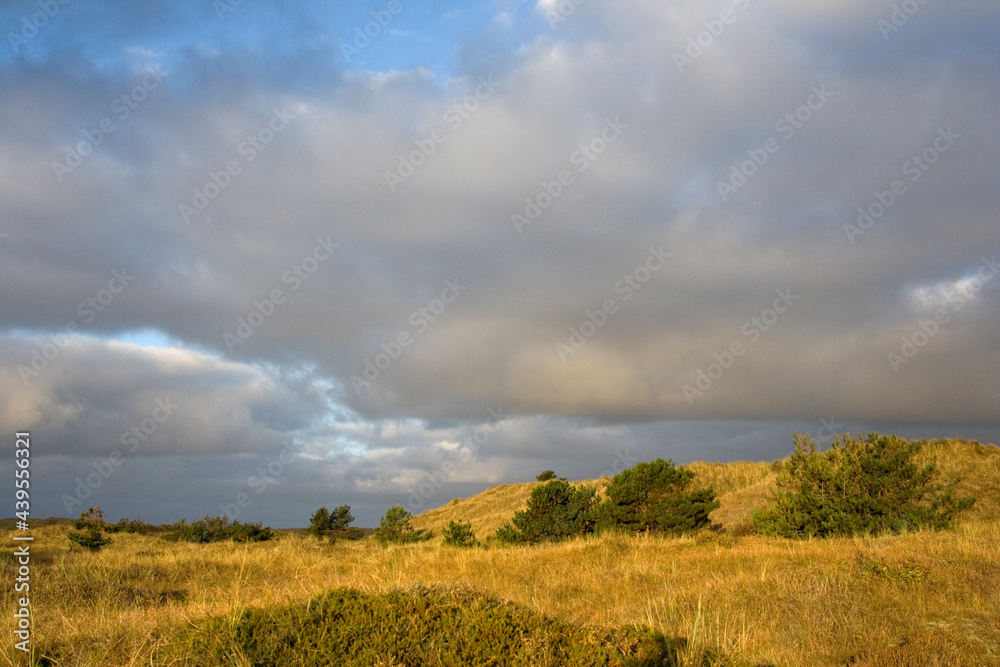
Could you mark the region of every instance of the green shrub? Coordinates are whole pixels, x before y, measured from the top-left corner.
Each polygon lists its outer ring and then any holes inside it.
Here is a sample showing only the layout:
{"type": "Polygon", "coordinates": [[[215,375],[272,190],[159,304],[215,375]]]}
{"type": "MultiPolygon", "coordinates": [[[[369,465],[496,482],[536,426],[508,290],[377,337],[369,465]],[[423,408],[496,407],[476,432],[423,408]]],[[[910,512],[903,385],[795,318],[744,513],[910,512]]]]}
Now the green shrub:
{"type": "Polygon", "coordinates": [[[808,436],[794,435],[795,451],[779,473],[773,507],[768,512],[754,512],[754,525],[761,534],[795,538],[858,535],[926,527],[941,529],[949,526],[957,514],[973,505],[975,498],[955,498],[954,487],[958,480],[943,485],[935,461],[920,467],[913,461],[919,446],[896,437],[870,433],[866,439],[837,436],[827,452],[816,452],[814,441],[808,436]]]}
{"type": "Polygon", "coordinates": [[[360,528],[350,527],[350,523],[356,518],[351,514],[349,505],[338,506],[331,514],[324,505],[310,518],[310,524],[306,531],[310,535],[319,539],[326,537],[333,543],[338,539],[360,539],[364,533],[360,528]]]}
{"type": "Polygon", "coordinates": [[[166,539],[179,540],[198,543],[208,543],[227,540],[242,542],[258,542],[272,539],[274,535],[273,529],[263,526],[260,522],[241,524],[237,522],[229,523],[229,518],[225,516],[211,517],[207,516],[189,524],[183,518],[170,527],[171,531],[166,539]]]}
{"type": "Polygon", "coordinates": [[[99,507],[92,507],[86,512],[82,512],[79,518],[74,521],[73,526],[76,530],[82,530],[82,533],[68,532],[67,537],[72,543],[92,551],[97,551],[102,547],[113,542],[111,538],[103,536],[102,531],[106,529],[108,525],[104,522],[102,512],[99,507]]]}
{"type": "Polygon", "coordinates": [[[603,529],[622,529],[633,532],[650,532],[675,534],[693,531],[709,524],[709,513],[720,506],[712,487],[689,491],[694,475],[690,470],[675,467],[672,461],[658,458],[650,463],[641,463],[616,475],[605,489],[606,499],[601,505],[599,525],[603,529]]]}
{"type": "Polygon", "coordinates": [[[390,665],[537,667],[654,666],[678,665],[677,644],[649,628],[628,627],[613,631],[587,629],[532,612],[516,605],[463,591],[420,588],[377,595],[339,588],[309,601],[287,607],[243,610],[233,615],[202,621],[197,629],[187,631],[184,642],[176,647],[190,665],[252,664],[258,667],[307,667],[335,664],[346,667],[390,665]]]}
{"type": "Polygon", "coordinates": [[[474,547],[479,546],[479,542],[476,538],[470,522],[460,523],[451,520],[449,524],[442,532],[443,540],[444,545],[460,547],[474,547]]]}
{"type": "Polygon", "coordinates": [[[150,524],[146,523],[139,517],[133,520],[122,517],[117,523],[106,525],[106,531],[110,533],[121,533],[148,534],[154,531],[155,527],[150,524]]]}
{"type": "Polygon", "coordinates": [[[542,482],[546,482],[552,480],[557,479],[557,476],[555,472],[551,470],[546,470],[536,476],[536,481],[542,482]]]}
{"type": "Polygon", "coordinates": [[[526,509],[515,513],[512,526],[507,524],[499,529],[494,537],[500,543],[526,543],[533,544],[545,541],[555,541],[592,533],[596,522],[595,515],[596,497],[594,488],[574,487],[564,480],[556,479],[533,489],[529,498],[526,509]]]}
{"type": "Polygon", "coordinates": [[[410,522],[412,515],[400,505],[395,505],[389,508],[381,520],[380,525],[374,532],[375,539],[382,546],[392,543],[402,544],[416,542],[430,539],[431,533],[423,530],[415,531],[410,522]]]}

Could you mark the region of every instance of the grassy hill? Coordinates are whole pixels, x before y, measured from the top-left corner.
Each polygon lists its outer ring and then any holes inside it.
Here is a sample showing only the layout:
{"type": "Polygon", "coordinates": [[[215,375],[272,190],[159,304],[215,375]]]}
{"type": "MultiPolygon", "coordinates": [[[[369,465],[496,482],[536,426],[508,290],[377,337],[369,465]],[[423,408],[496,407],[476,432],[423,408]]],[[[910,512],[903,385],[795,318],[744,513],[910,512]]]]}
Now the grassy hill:
{"type": "MultiPolygon", "coordinates": [[[[452,663],[566,665],[545,649],[559,636],[566,654],[625,641],[628,626],[644,627],[664,638],[664,662],[615,662],[594,664],[665,664],[688,667],[996,667],[1000,659],[1000,448],[946,439],[925,443],[921,457],[935,457],[946,476],[963,475],[960,491],[979,499],[953,529],[871,537],[792,541],[749,533],[750,509],[765,505],[774,481],[773,463],[692,464],[697,482],[715,486],[723,504],[711,515],[716,528],[679,538],[607,535],[533,547],[458,549],[443,546],[439,540],[382,549],[371,539],[331,544],[284,532],[272,541],[253,544],[168,542],[154,535],[115,534],[113,544],[96,553],[68,549],[67,527],[56,522],[33,530],[31,569],[34,665],[132,665],[285,664],[261,659],[264,643],[277,652],[274,636],[312,641],[309,628],[320,628],[325,645],[348,632],[359,652],[353,663],[318,649],[296,665],[371,664],[392,667],[433,663],[434,650],[410,660],[431,641],[457,646],[470,632],[496,632],[497,652],[511,636],[518,636],[524,656],[502,655],[493,661],[452,663]],[[330,596],[354,600],[356,619],[345,625],[330,596]],[[396,600],[403,600],[423,615],[395,619],[396,600]],[[393,634],[378,627],[395,627],[411,644],[406,654],[393,634]]],[[[535,483],[500,486],[415,517],[417,526],[438,529],[450,520],[470,520],[482,538],[524,505],[535,483]]],[[[13,582],[18,567],[11,549],[0,553],[2,576],[13,582]]],[[[22,653],[0,648],[0,666],[25,664],[22,653]]],[[[0,591],[3,610],[15,609],[16,595],[10,585],[0,591]]],[[[11,637],[13,613],[5,613],[0,630],[11,637]]],[[[608,480],[591,480],[599,489],[608,480]]]]}
{"type": "MultiPolygon", "coordinates": [[[[780,462],[769,463],[740,461],[725,463],[694,462],[686,467],[695,473],[695,487],[713,486],[721,505],[710,517],[717,532],[739,535],[752,533],[752,512],[769,507],[780,462]]],[[[978,499],[974,508],[962,517],[967,521],[978,521],[1000,517],[1000,447],[958,440],[921,441],[920,458],[925,461],[935,459],[945,479],[959,477],[963,480],[957,487],[958,496],[972,495],[978,499]]],[[[414,528],[432,530],[438,537],[450,521],[469,521],[478,537],[482,539],[510,520],[514,512],[525,508],[532,490],[543,483],[536,482],[496,486],[469,498],[454,500],[444,506],[426,511],[413,518],[414,528]]],[[[595,480],[580,481],[575,484],[596,488],[600,496],[611,478],[602,477],[595,480]]]]}

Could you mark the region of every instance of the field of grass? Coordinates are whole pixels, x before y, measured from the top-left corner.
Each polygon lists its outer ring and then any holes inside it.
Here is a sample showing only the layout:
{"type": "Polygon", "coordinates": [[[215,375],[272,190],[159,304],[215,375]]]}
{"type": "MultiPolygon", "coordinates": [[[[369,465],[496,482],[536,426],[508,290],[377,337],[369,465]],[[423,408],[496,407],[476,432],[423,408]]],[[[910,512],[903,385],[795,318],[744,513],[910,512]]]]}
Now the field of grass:
{"type": "MultiPolygon", "coordinates": [[[[603,632],[629,625],[648,626],[675,641],[680,665],[905,667],[1000,665],[1000,448],[956,441],[928,442],[922,455],[936,455],[946,476],[963,475],[960,491],[979,499],[953,530],[876,537],[797,541],[756,536],[750,529],[750,508],[765,506],[775,476],[769,463],[693,464],[697,481],[712,484],[720,494],[721,507],[712,514],[713,528],[683,538],[601,536],[552,545],[495,549],[456,549],[443,546],[439,540],[382,549],[370,539],[329,545],[286,531],[273,541],[254,544],[166,542],[155,536],[116,534],[112,545],[96,553],[69,550],[66,525],[49,525],[33,530],[32,562],[33,650],[38,665],[205,665],[189,636],[215,616],[231,626],[249,610],[261,608],[277,617],[285,609],[340,587],[375,595],[426,588],[480,594],[588,631],[603,632]]],[[[414,525],[439,531],[451,519],[470,520],[480,540],[524,506],[533,484],[506,485],[418,516],[414,525]]],[[[5,584],[3,634],[11,638],[16,593],[5,584]]],[[[25,665],[23,653],[7,647],[0,655],[0,665],[25,665]]],[[[8,548],[2,558],[3,580],[14,581],[16,566],[8,548]]],[[[376,664],[398,667],[389,656],[376,664]]]]}

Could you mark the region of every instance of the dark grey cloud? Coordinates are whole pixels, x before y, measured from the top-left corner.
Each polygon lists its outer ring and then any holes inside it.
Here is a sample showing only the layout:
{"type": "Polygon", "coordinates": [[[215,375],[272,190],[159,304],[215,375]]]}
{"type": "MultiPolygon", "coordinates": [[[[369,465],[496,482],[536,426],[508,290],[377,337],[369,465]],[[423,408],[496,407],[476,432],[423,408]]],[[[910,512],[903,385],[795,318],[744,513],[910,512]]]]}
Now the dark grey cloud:
{"type": "MultiPolygon", "coordinates": [[[[832,415],[846,424],[996,438],[1000,239],[996,232],[998,12],[978,2],[924,6],[884,39],[878,27],[892,9],[856,3],[773,2],[607,6],[589,3],[542,33],[548,7],[497,3],[492,24],[459,33],[450,65],[379,71],[347,69],[338,45],[344,26],[327,22],[319,6],[245,5],[224,20],[198,14],[187,33],[173,7],[124,8],[106,21],[107,45],[99,51],[84,36],[114,5],[89,2],[56,18],[25,54],[2,61],[0,96],[0,282],[1,376],[0,428],[36,432],[62,488],[112,449],[168,395],[180,406],[127,464],[145,474],[155,457],[180,472],[203,460],[200,476],[156,493],[197,498],[211,513],[289,442],[299,460],[248,512],[274,517],[298,488],[311,503],[329,493],[377,506],[373,499],[403,498],[453,456],[494,408],[510,418],[448,481],[452,490],[530,476],[535,468],[559,466],[573,475],[599,474],[623,448],[677,459],[774,457],[787,450],[791,431],[832,415]],[[680,71],[674,58],[727,6],[736,18],[680,71]],[[873,217],[858,228],[859,207],[873,217]]],[[[96,492],[119,504],[135,478],[122,473],[96,492]]],[[[16,23],[25,9],[11,5],[3,16],[16,23]]]]}

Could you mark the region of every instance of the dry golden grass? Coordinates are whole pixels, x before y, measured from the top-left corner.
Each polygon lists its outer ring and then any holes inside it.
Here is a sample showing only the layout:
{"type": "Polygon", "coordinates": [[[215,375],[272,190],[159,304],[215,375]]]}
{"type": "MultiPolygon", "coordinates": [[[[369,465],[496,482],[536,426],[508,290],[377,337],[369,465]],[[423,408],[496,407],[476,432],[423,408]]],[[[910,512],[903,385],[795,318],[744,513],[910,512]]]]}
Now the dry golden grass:
{"type": "MultiPolygon", "coordinates": [[[[696,536],[671,539],[605,536],[548,546],[498,549],[452,549],[433,542],[382,549],[369,540],[325,545],[291,533],[258,545],[168,543],[152,536],[114,535],[115,543],[97,553],[69,552],[65,526],[33,530],[32,591],[36,650],[57,657],[59,665],[161,665],[163,651],[191,623],[208,615],[227,614],[246,606],[266,606],[301,601],[333,587],[345,586],[376,593],[419,584],[467,587],[567,621],[601,628],[642,623],[689,642],[683,657],[688,665],[699,664],[704,651],[715,650],[731,657],[736,665],[818,666],[854,664],[858,667],[998,665],[1000,661],[1000,525],[996,512],[999,449],[952,442],[935,444],[942,469],[964,473],[968,486],[983,491],[986,502],[953,530],[868,538],[795,541],[708,530],[696,536]]],[[[454,504],[448,517],[471,520],[480,537],[523,505],[532,484],[492,488],[482,502],[483,516],[471,514],[476,498],[454,504]],[[489,503],[504,503],[502,512],[489,503]]],[[[733,498],[745,498],[770,484],[765,464],[731,464],[750,467],[740,472],[709,465],[725,493],[720,513],[733,498]]],[[[15,593],[5,585],[3,634],[9,638],[15,593]]],[[[11,648],[0,654],[0,665],[24,664],[20,653],[11,648]]],[[[3,578],[13,582],[15,567],[8,549],[3,556],[3,578]]],[[[731,526],[743,520],[735,504],[729,504],[731,526]]]]}

